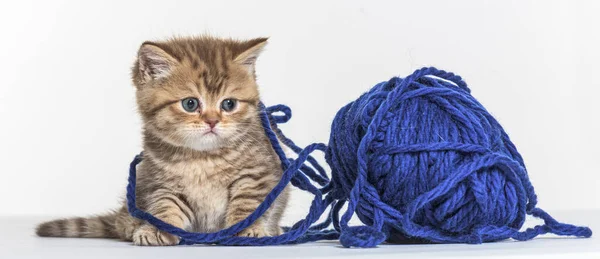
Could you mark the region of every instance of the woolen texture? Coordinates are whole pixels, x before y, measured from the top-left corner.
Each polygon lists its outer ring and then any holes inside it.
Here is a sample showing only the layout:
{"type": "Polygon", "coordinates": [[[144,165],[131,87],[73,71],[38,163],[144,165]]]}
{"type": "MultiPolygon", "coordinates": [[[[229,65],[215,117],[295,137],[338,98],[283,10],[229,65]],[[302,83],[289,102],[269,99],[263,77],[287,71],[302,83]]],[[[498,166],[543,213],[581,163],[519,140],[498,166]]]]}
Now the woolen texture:
{"type": "Polygon", "coordinates": [[[243,220],[227,229],[212,233],[191,233],[168,224],[136,207],[135,200],[136,166],[144,155],[137,156],[131,164],[127,191],[128,209],[133,216],[148,221],[159,229],[181,237],[181,244],[267,245],[300,243],[328,239],[339,239],[344,247],[373,247],[385,241],[400,243],[481,243],[507,239],[528,240],[545,233],[583,237],[590,237],[592,232],[589,228],[560,223],[536,206],[537,199],[522,158],[502,127],[472,95],[460,76],[431,67],[419,69],[404,79],[396,77],[378,84],[359,98],[340,109],[333,122],[329,146],[318,143],[300,149],[275,126],[291,119],[291,110],[283,104],[262,109],[261,118],[264,129],[281,161],[284,172],[282,179],[256,211],[243,220]],[[267,210],[288,183],[315,195],[307,216],[289,228],[280,236],[255,238],[234,236],[236,233],[249,226],[267,210]],[[325,153],[325,158],[331,169],[331,181],[320,165],[309,155],[317,149],[325,153]],[[521,231],[527,214],[541,218],[545,224],[521,231]],[[286,158],[277,138],[283,143],[299,154],[297,159],[286,158]],[[348,222],[355,213],[362,222],[363,226],[349,226],[348,222]],[[323,223],[314,224],[329,207],[329,215],[323,223]],[[345,203],[347,209],[340,215],[345,203]]]}

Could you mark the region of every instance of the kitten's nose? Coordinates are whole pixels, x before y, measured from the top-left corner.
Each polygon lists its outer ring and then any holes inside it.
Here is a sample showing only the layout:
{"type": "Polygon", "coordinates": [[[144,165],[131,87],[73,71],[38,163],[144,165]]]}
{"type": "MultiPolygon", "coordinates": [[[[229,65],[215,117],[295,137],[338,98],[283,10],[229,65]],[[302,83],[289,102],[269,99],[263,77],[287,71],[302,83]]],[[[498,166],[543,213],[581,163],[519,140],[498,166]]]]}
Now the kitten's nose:
{"type": "Polygon", "coordinates": [[[214,128],[219,121],[218,119],[205,119],[205,122],[209,125],[211,129],[214,128]]]}

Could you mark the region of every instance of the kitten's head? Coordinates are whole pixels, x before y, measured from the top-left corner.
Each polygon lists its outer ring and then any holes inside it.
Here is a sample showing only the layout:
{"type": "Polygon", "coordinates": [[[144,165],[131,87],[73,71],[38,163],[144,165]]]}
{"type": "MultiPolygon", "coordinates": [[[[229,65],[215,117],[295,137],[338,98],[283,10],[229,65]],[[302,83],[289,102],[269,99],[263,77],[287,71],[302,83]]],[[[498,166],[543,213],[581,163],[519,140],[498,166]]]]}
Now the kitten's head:
{"type": "Polygon", "coordinates": [[[200,151],[211,151],[237,141],[243,141],[244,133],[260,122],[257,119],[259,95],[255,78],[255,61],[266,43],[267,38],[260,38],[247,41],[240,41],[207,37],[177,38],[162,42],[146,42],[141,46],[132,72],[133,82],[137,89],[137,102],[144,124],[144,131],[172,145],[190,148],[200,151]]]}

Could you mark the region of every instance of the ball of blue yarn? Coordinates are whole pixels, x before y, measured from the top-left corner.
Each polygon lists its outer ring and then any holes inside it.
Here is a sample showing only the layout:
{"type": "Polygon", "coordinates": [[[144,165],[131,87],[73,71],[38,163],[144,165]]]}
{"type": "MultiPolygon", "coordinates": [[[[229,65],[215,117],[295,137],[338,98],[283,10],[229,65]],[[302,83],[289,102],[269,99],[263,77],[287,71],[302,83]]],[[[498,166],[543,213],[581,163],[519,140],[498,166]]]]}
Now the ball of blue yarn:
{"type": "Polygon", "coordinates": [[[373,239],[378,239],[375,243],[381,242],[381,232],[390,241],[405,242],[477,243],[495,241],[510,238],[525,240],[547,232],[580,236],[591,236],[591,229],[558,223],[546,213],[535,207],[537,200],[521,156],[501,126],[471,94],[466,84],[459,76],[432,68],[423,68],[404,79],[395,78],[379,84],[340,110],[334,120],[326,158],[332,169],[333,194],[337,199],[349,200],[349,211],[355,211],[360,220],[370,227],[345,227],[352,213],[346,213],[342,218],[342,243],[346,246],[369,246],[373,239]],[[545,219],[546,225],[520,233],[527,213],[545,219]]]}
{"type": "Polygon", "coordinates": [[[471,94],[465,83],[459,76],[432,67],[420,69],[403,79],[396,77],[377,85],[354,101],[340,109],[333,122],[329,145],[314,143],[302,149],[278,129],[277,124],[288,122],[291,117],[291,109],[282,105],[267,107],[262,106],[261,121],[266,134],[279,158],[284,171],[282,178],[256,210],[243,220],[226,229],[211,233],[193,233],[171,225],[138,208],[136,204],[136,165],[142,161],[143,154],[137,155],[130,165],[127,192],[128,209],[131,215],[146,221],[161,230],[181,237],[181,244],[261,245],[294,244],[320,240],[339,239],[344,247],[374,247],[384,242],[482,243],[506,239],[527,240],[546,233],[590,238],[592,232],[589,228],[560,223],[536,206],[537,199],[522,158],[502,127],[471,94]],[[254,238],[235,236],[262,216],[289,183],[314,195],[308,215],[278,236],[254,238]],[[317,150],[322,151],[331,169],[332,179],[310,154],[317,150]],[[544,224],[521,231],[527,214],[543,219],[544,224]],[[287,158],[279,142],[298,153],[297,159],[287,158]],[[350,227],[349,222],[355,213],[364,225],[350,227]],[[315,224],[329,207],[329,215],[323,223],[315,224]],[[344,213],[340,215],[346,203],[348,205],[344,213]]]}

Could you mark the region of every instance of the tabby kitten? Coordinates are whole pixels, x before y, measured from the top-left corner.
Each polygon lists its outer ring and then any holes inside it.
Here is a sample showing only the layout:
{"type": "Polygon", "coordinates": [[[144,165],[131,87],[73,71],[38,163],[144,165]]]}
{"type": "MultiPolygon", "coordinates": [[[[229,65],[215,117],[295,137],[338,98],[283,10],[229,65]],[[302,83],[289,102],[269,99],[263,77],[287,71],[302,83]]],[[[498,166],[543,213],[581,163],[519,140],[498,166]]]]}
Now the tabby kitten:
{"type": "MultiPolygon", "coordinates": [[[[259,94],[256,82],[255,69],[256,59],[267,42],[266,38],[241,41],[208,37],[176,38],[161,42],[144,42],[140,48],[132,72],[138,107],[143,123],[143,160],[138,166],[136,195],[138,207],[179,228],[197,232],[213,232],[235,224],[254,211],[283,175],[280,163],[265,134],[259,119],[259,94]]],[[[180,238],[158,230],[154,226],[130,216],[125,203],[120,209],[104,215],[87,218],[60,219],[44,223],[37,227],[38,236],[119,238],[143,246],[176,245],[180,238]]],[[[257,237],[281,234],[279,223],[290,192],[286,190],[262,217],[237,235],[257,237]]]]}

